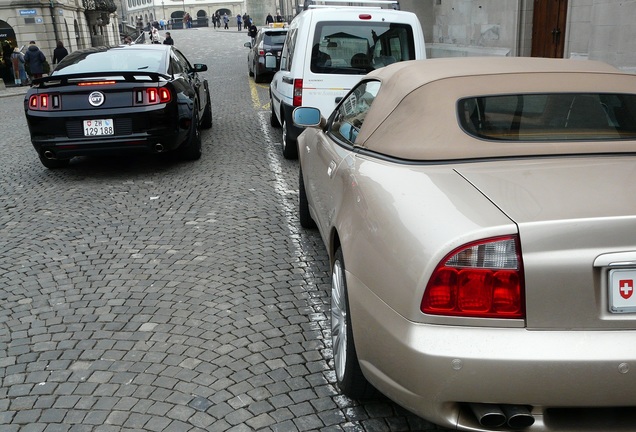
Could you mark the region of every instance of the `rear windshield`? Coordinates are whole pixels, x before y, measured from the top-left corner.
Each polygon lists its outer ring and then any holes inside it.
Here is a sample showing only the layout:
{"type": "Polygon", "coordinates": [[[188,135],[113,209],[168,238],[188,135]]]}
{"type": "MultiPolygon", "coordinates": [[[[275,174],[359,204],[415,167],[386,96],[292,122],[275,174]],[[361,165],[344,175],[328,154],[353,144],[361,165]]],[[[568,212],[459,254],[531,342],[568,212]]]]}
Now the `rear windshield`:
{"type": "Polygon", "coordinates": [[[275,45],[283,46],[286,38],[287,33],[286,31],[282,32],[266,32],[263,38],[264,45],[277,46],[275,45]]]}
{"type": "Polygon", "coordinates": [[[99,71],[100,72],[129,71],[165,72],[165,51],[161,50],[121,49],[116,48],[104,49],[98,48],[94,50],[82,51],[78,51],[67,56],[63,59],[55,70],[55,74],[69,74],[99,71]]]}
{"type": "Polygon", "coordinates": [[[409,24],[362,22],[324,22],[317,23],[312,48],[311,71],[315,73],[334,74],[356,74],[363,75],[370,71],[396,62],[415,59],[415,52],[413,30],[409,24]]]}
{"type": "Polygon", "coordinates": [[[508,141],[556,141],[636,139],[636,95],[628,94],[564,93],[560,94],[526,94],[473,97],[460,100],[458,104],[458,114],[460,122],[466,132],[479,138],[508,141]]]}

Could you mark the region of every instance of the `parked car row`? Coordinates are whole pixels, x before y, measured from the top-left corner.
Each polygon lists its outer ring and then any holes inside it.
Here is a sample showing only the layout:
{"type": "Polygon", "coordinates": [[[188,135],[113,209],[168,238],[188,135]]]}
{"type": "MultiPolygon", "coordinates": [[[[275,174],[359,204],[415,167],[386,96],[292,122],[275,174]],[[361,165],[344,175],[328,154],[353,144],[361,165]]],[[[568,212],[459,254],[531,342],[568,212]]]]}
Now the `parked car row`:
{"type": "Polygon", "coordinates": [[[636,336],[636,190],[628,179],[636,161],[636,77],[601,63],[543,59],[499,58],[425,59],[420,25],[404,12],[380,9],[324,7],[307,8],[290,24],[279,67],[270,84],[271,126],[282,126],[282,153],[287,158],[299,158],[299,221],[304,228],[318,228],[329,255],[332,269],[331,330],[336,382],[343,393],[354,398],[366,397],[379,390],[405,408],[440,425],[466,431],[521,431],[630,430],[636,422],[636,376],[629,370],[636,362],[636,349],[630,341],[636,336]]]}

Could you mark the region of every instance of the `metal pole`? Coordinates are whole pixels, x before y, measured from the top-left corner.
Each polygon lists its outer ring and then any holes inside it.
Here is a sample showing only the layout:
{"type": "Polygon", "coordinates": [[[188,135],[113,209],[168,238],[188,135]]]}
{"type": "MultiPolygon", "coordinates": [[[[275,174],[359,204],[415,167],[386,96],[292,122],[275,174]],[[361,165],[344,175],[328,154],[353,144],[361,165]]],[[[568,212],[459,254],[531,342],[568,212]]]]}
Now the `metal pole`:
{"type": "Polygon", "coordinates": [[[52,19],[53,28],[55,37],[55,45],[57,45],[57,41],[59,41],[60,40],[57,27],[54,7],[53,0],[49,0],[49,6],[52,19]]]}

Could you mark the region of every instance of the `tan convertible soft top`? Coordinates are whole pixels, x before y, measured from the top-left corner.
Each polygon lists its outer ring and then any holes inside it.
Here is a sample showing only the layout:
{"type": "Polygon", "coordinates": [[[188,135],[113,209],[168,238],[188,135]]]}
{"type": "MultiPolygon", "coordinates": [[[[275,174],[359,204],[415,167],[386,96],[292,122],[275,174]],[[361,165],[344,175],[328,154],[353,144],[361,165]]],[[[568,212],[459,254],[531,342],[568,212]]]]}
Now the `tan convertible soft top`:
{"type": "Polygon", "coordinates": [[[356,144],[382,154],[412,160],[444,160],[521,155],[636,151],[636,141],[576,141],[560,142],[556,146],[552,142],[494,141],[480,139],[465,132],[458,123],[457,100],[477,96],[538,93],[613,93],[636,94],[636,75],[625,73],[609,65],[594,61],[509,57],[460,58],[447,58],[402,62],[382,68],[370,73],[367,78],[382,80],[383,85],[364,121],[364,126],[357,137],[356,144]]]}

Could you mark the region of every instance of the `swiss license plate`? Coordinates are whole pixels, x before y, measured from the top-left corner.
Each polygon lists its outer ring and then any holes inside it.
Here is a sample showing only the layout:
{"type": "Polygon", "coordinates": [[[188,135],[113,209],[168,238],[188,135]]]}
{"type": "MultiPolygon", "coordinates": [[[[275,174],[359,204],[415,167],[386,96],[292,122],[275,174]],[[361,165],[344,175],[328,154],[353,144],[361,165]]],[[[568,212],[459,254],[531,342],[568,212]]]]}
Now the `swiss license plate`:
{"type": "Polygon", "coordinates": [[[113,119],[95,119],[93,120],[87,120],[83,121],[83,128],[85,136],[95,136],[114,135],[114,126],[113,119]]]}
{"type": "Polygon", "coordinates": [[[636,283],[636,269],[615,269],[609,271],[609,308],[611,313],[629,313],[636,312],[636,294],[634,291],[636,283]]]}

